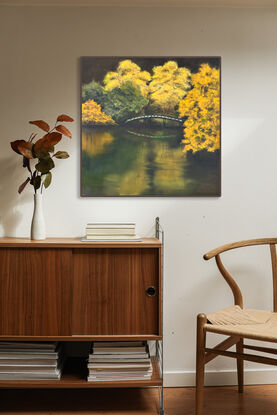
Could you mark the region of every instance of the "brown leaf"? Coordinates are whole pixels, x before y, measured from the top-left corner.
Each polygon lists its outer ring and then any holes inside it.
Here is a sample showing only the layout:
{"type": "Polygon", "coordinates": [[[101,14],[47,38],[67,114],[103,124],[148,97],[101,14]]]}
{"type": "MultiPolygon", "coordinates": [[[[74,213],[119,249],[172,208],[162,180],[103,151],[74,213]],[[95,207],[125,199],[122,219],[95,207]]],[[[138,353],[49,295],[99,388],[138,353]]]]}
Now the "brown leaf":
{"type": "Polygon", "coordinates": [[[30,180],[29,176],[19,187],[18,190],[19,195],[24,189],[30,180]]]}
{"type": "Polygon", "coordinates": [[[62,122],[70,122],[74,121],[73,118],[70,117],[70,116],[63,114],[62,114],[57,117],[57,121],[62,122]]]}
{"type": "Polygon", "coordinates": [[[53,146],[57,144],[61,139],[62,138],[62,134],[58,132],[52,132],[48,134],[47,134],[37,141],[34,145],[33,151],[34,151],[36,155],[40,150],[45,150],[46,152],[53,151],[53,146]]]}
{"type": "Polygon", "coordinates": [[[12,148],[16,153],[21,154],[21,153],[18,148],[18,145],[22,143],[26,143],[26,141],[24,140],[16,140],[10,143],[10,144],[12,148]]]}
{"type": "Polygon", "coordinates": [[[50,145],[50,146],[54,146],[61,140],[62,136],[62,134],[58,132],[52,132],[48,134],[47,134],[44,136],[47,141],[50,145]]]}
{"type": "Polygon", "coordinates": [[[50,126],[45,121],[41,120],[36,120],[34,121],[29,121],[30,124],[33,124],[37,126],[43,130],[47,132],[50,130],[50,126]]]}
{"type": "Polygon", "coordinates": [[[66,127],[62,125],[58,125],[57,127],[56,125],[56,130],[63,134],[64,135],[70,138],[72,138],[72,136],[70,132],[66,127]]]}
{"type": "Polygon", "coordinates": [[[20,153],[24,156],[29,159],[34,159],[32,150],[33,146],[33,143],[29,142],[24,142],[23,140],[23,142],[18,144],[18,149],[20,153]]]}

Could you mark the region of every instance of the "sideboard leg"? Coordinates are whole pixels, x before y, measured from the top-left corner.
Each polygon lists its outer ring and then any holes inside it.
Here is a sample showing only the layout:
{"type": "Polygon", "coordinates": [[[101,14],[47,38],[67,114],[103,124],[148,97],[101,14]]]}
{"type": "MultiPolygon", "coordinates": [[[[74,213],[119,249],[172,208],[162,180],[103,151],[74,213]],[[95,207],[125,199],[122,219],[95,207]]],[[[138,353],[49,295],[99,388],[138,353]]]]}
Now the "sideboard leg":
{"type": "Polygon", "coordinates": [[[159,415],[165,415],[164,408],[163,390],[163,386],[161,386],[157,389],[159,389],[159,404],[160,406],[159,415]]]}

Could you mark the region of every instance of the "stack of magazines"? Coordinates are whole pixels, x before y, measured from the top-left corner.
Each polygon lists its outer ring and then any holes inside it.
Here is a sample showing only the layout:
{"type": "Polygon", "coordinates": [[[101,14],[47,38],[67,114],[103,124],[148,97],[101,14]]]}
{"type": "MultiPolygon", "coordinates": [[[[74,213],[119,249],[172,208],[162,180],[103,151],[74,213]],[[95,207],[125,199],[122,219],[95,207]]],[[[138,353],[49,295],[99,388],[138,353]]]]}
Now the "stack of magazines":
{"type": "Polygon", "coordinates": [[[88,359],[88,381],[118,381],[135,380],[133,381],[151,379],[152,373],[152,365],[147,342],[94,342],[88,359]]]}
{"type": "Polygon", "coordinates": [[[61,376],[61,356],[59,344],[55,342],[38,343],[34,342],[29,343],[25,342],[0,342],[0,380],[59,380],[61,376]]]}
{"type": "Polygon", "coordinates": [[[88,223],[86,227],[86,236],[81,240],[86,241],[141,241],[141,238],[136,234],[135,227],[135,223],[88,223]]]}

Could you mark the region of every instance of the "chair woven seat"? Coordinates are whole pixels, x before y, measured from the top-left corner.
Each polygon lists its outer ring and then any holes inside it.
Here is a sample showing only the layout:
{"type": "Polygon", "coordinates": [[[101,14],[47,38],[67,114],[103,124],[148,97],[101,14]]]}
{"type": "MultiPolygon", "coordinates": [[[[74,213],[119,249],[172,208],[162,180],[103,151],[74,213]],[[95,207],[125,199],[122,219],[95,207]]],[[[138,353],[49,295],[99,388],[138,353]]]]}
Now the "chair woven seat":
{"type": "Polygon", "coordinates": [[[195,415],[203,415],[203,393],[205,365],[210,362],[218,356],[223,356],[236,359],[237,363],[238,387],[238,392],[243,393],[244,375],[244,361],[255,362],[273,366],[277,366],[277,348],[245,343],[244,339],[252,339],[260,341],[265,341],[277,343],[277,254],[276,250],[277,238],[263,238],[242,241],[231,243],[212,250],[204,255],[204,259],[207,260],[214,258],[221,274],[231,289],[234,297],[234,302],[235,306],[224,309],[207,315],[203,313],[198,314],[197,319],[197,342],[196,365],[196,398],[195,415]],[[246,309],[243,308],[243,297],[240,289],[238,285],[224,266],[220,256],[224,252],[246,247],[255,246],[260,245],[268,245],[270,252],[273,282],[273,311],[246,309]],[[229,336],[212,348],[206,346],[206,334],[210,332],[218,334],[229,336]],[[247,350],[273,355],[273,357],[264,356],[260,354],[248,353],[247,350]],[[236,351],[228,350],[234,346],[236,347],[236,351]]]}
{"type": "Polygon", "coordinates": [[[205,326],[206,331],[229,335],[234,335],[240,337],[253,338],[268,341],[277,341],[277,314],[271,311],[257,310],[241,309],[238,305],[206,315],[208,322],[205,326]]]}

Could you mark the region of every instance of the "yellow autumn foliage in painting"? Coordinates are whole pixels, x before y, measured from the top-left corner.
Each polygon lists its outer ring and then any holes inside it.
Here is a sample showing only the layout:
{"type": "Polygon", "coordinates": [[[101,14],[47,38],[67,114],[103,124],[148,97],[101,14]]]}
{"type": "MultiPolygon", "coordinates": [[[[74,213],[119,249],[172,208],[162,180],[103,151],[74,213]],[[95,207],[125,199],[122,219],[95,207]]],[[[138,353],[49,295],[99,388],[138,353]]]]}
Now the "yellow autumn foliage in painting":
{"type": "Polygon", "coordinates": [[[181,99],[184,98],[191,85],[190,81],[191,77],[191,73],[190,70],[184,67],[178,67],[178,63],[174,61],[167,61],[163,66],[154,66],[152,80],[149,85],[150,101],[163,113],[171,114],[174,113],[181,99]]]}
{"type": "Polygon", "coordinates": [[[92,125],[103,124],[114,124],[114,120],[108,115],[103,112],[100,105],[98,104],[93,100],[89,100],[83,103],[82,104],[82,121],[83,125],[87,125],[92,124],[92,125]]]}
{"type": "Polygon", "coordinates": [[[148,84],[151,79],[150,73],[146,71],[142,71],[140,67],[129,59],[119,62],[116,73],[112,71],[107,73],[103,81],[105,86],[105,90],[109,91],[117,87],[121,87],[123,85],[128,82],[132,84],[135,88],[139,89],[139,90],[144,97],[147,97],[148,93],[148,84]]]}
{"type": "Polygon", "coordinates": [[[180,101],[179,110],[180,117],[188,117],[184,123],[184,140],[181,141],[185,144],[184,151],[186,152],[190,150],[194,153],[204,149],[209,152],[213,152],[220,148],[220,77],[219,70],[211,67],[207,64],[202,64],[198,73],[192,75],[192,88],[184,99],[180,101]]]}

